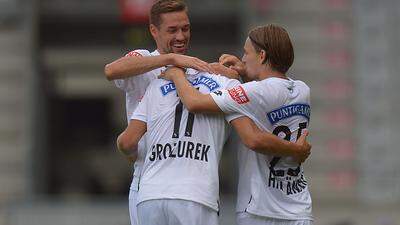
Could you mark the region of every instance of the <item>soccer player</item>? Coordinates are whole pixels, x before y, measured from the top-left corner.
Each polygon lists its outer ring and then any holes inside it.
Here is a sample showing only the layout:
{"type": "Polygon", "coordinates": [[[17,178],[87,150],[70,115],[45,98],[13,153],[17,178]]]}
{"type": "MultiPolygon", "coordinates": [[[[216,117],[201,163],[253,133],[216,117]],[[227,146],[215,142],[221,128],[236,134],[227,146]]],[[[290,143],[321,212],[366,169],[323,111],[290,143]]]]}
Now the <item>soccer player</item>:
{"type": "MultiPolygon", "coordinates": [[[[158,48],[152,52],[142,49],[138,49],[130,52],[123,57],[105,66],[105,74],[108,80],[115,80],[116,86],[126,92],[126,109],[128,121],[138,104],[139,100],[144,94],[147,87],[152,80],[156,79],[163,67],[167,65],[173,65],[188,68],[194,68],[200,71],[217,72],[234,77],[238,75],[234,70],[230,70],[218,64],[209,64],[197,58],[184,55],[188,48],[190,37],[190,24],[187,12],[187,6],[183,1],[175,0],[159,0],[153,4],[150,13],[150,23],[149,28],[158,48]]],[[[131,224],[137,225],[137,218],[136,201],[141,168],[143,163],[145,144],[141,141],[138,153],[128,156],[128,159],[134,163],[134,172],[129,195],[129,208],[131,224]]]]}
{"type": "MultiPolygon", "coordinates": [[[[211,225],[218,224],[219,195],[218,166],[223,146],[228,134],[228,124],[221,115],[195,114],[188,112],[177,95],[173,83],[159,79],[151,82],[142,100],[133,114],[129,125],[118,140],[118,146],[120,150],[128,155],[137,151],[139,141],[143,134],[147,131],[145,139],[147,146],[147,150],[140,181],[138,199],[138,210],[139,224],[171,225],[186,224],[200,225],[207,224],[211,225]]],[[[244,143],[253,143],[252,147],[264,153],[271,151],[276,154],[282,156],[295,155],[299,161],[303,161],[308,156],[310,147],[306,142],[303,134],[301,144],[295,145],[264,132],[259,131],[248,118],[237,114],[229,114],[225,119],[232,122],[240,136],[245,138],[244,143]]],[[[187,72],[190,83],[202,93],[216,92],[240,84],[237,80],[189,69],[187,72]]]]}
{"type": "MultiPolygon", "coordinates": [[[[310,117],[310,89],[304,82],[287,77],[286,73],[292,64],[294,59],[293,48],[288,33],[282,27],[275,25],[267,25],[250,31],[244,46],[243,64],[235,63],[230,66],[246,70],[238,70],[246,76],[246,80],[255,80],[227,90],[218,91],[210,94],[202,94],[198,92],[187,82],[184,72],[178,68],[172,68],[165,73],[165,78],[173,81],[181,100],[190,112],[209,112],[233,114],[239,113],[252,119],[259,127],[276,135],[286,140],[294,142],[308,126],[310,117]]],[[[239,177],[237,211],[237,221],[239,225],[265,225],[269,224],[284,225],[304,225],[312,224],[313,218],[311,212],[311,199],[302,166],[291,157],[282,157],[274,154],[266,155],[251,151],[242,148],[239,152],[239,177]]]]}

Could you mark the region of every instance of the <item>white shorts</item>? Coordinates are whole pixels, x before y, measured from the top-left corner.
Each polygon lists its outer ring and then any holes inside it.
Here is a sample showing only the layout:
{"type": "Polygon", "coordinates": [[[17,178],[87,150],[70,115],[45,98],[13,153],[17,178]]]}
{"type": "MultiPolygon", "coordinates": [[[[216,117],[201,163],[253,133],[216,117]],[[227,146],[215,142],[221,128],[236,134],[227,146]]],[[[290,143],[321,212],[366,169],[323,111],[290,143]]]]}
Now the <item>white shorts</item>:
{"type": "Polygon", "coordinates": [[[265,217],[258,216],[244,212],[240,213],[237,213],[237,224],[240,225],[313,225],[313,221],[309,220],[288,220],[280,219],[265,217]]]}
{"type": "Polygon", "coordinates": [[[138,191],[131,189],[130,188],[129,197],[129,209],[130,219],[131,225],[139,225],[138,221],[137,206],[137,201],[138,191]]]}
{"type": "Polygon", "coordinates": [[[157,200],[150,200],[142,202],[138,205],[138,209],[139,223],[141,225],[218,225],[218,217],[217,212],[210,208],[201,204],[192,201],[173,199],[161,199],[157,200]]]}

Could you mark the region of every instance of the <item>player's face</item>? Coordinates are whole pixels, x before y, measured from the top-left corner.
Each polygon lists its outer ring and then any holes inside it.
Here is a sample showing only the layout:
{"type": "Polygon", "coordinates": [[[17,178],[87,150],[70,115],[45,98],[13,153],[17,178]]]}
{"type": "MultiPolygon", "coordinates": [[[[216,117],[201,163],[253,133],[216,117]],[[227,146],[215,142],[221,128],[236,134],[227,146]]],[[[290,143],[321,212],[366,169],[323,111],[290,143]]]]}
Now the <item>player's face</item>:
{"type": "Polygon", "coordinates": [[[260,53],[257,53],[257,52],[254,47],[249,38],[247,38],[247,39],[244,46],[244,53],[242,59],[242,61],[245,65],[246,70],[247,78],[251,80],[255,80],[257,79],[262,65],[262,61],[260,61],[260,53]]]}
{"type": "Polygon", "coordinates": [[[159,49],[163,54],[169,53],[186,54],[190,38],[190,24],[188,16],[186,12],[182,11],[183,12],[176,12],[166,13],[161,15],[161,23],[158,28],[153,25],[149,25],[152,27],[150,29],[159,49]]]}

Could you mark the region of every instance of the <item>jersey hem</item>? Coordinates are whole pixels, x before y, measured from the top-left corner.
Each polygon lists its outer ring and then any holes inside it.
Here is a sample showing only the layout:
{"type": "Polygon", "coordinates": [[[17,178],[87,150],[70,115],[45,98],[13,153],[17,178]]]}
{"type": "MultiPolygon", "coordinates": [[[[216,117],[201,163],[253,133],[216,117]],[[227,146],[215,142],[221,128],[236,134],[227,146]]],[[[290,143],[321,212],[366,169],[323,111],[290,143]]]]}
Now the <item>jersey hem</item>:
{"type": "Polygon", "coordinates": [[[254,212],[254,211],[248,209],[245,211],[236,211],[236,214],[243,213],[249,213],[249,214],[261,217],[272,218],[276,219],[289,220],[307,220],[314,221],[314,220],[313,216],[305,216],[293,217],[289,217],[277,214],[270,214],[254,212]]]}
{"type": "Polygon", "coordinates": [[[207,207],[217,212],[219,212],[219,210],[217,206],[214,206],[211,204],[203,201],[191,199],[183,197],[147,197],[149,198],[138,199],[137,204],[138,205],[143,202],[153,200],[160,200],[165,199],[174,200],[182,200],[195,202],[207,207]]]}

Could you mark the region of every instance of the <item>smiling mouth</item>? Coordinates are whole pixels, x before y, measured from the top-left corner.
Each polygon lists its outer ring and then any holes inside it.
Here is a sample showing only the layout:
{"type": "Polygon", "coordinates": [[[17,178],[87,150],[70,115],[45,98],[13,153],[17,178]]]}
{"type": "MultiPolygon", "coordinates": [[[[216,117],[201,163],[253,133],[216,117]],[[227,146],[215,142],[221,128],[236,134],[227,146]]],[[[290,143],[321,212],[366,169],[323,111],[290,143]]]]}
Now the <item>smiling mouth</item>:
{"type": "Polygon", "coordinates": [[[183,43],[176,43],[172,46],[175,48],[184,48],[186,45],[183,43]]]}

